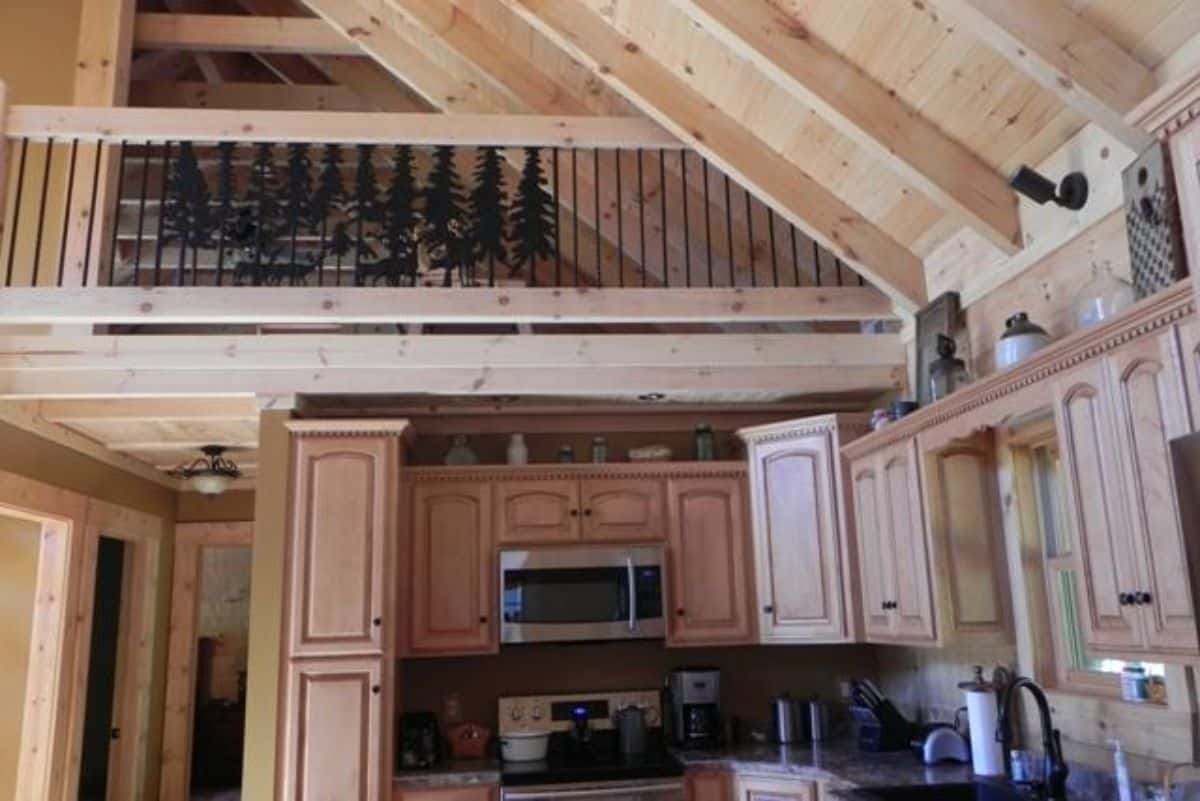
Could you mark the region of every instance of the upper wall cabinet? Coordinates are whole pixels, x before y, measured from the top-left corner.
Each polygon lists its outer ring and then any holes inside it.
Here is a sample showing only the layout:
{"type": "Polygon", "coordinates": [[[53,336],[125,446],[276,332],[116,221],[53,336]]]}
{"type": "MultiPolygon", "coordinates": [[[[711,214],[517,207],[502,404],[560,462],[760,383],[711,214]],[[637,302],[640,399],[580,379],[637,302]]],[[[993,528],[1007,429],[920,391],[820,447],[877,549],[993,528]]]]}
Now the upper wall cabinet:
{"type": "Polygon", "coordinates": [[[617,478],[589,477],[580,479],[535,478],[499,481],[496,485],[496,521],[497,541],[504,545],[515,544],[533,545],[577,542],[581,540],[600,542],[646,542],[665,539],[666,521],[663,481],[655,478],[617,478]]]}
{"type": "Polygon", "coordinates": [[[579,481],[572,479],[501,480],[495,487],[497,540],[502,544],[549,544],[576,541],[580,535],[579,481]]]}
{"type": "Polygon", "coordinates": [[[386,603],[384,586],[394,515],[394,497],[391,486],[398,467],[397,443],[391,437],[313,436],[294,439],[294,474],[290,549],[290,639],[292,657],[382,653],[386,603]]]}
{"type": "Polygon", "coordinates": [[[747,643],[753,641],[754,629],[750,598],[749,545],[745,520],[744,475],[695,478],[672,478],[668,480],[668,554],[670,577],[668,592],[669,614],[668,645],[702,645],[747,643]]]}
{"type": "Polygon", "coordinates": [[[853,533],[849,524],[839,447],[867,430],[864,419],[857,416],[826,416],[746,429],[738,433],[748,445],[754,557],[761,641],[772,643],[835,642],[852,641],[856,634],[855,606],[848,590],[853,584],[853,533]]]}
{"type": "Polygon", "coordinates": [[[584,540],[613,542],[628,541],[651,541],[664,538],[666,515],[663,482],[655,479],[593,479],[581,481],[582,535],[584,540]]]}
{"type": "Polygon", "coordinates": [[[497,644],[495,617],[494,564],[492,549],[491,487],[484,482],[470,481],[416,483],[412,490],[412,516],[409,550],[412,566],[407,614],[410,624],[407,642],[408,654],[465,654],[495,651],[497,644]]]}

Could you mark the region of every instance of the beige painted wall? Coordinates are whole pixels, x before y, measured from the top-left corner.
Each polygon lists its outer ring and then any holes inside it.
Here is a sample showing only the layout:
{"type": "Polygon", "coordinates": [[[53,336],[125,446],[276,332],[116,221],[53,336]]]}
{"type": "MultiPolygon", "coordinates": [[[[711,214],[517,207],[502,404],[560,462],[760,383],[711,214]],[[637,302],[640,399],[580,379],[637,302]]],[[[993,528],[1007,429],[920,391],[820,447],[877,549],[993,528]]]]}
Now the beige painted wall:
{"type": "Polygon", "coordinates": [[[0,798],[12,798],[16,788],[16,777],[36,587],[40,526],[28,521],[0,516],[0,642],[4,644],[0,649],[0,709],[7,710],[0,720],[0,798]]]}

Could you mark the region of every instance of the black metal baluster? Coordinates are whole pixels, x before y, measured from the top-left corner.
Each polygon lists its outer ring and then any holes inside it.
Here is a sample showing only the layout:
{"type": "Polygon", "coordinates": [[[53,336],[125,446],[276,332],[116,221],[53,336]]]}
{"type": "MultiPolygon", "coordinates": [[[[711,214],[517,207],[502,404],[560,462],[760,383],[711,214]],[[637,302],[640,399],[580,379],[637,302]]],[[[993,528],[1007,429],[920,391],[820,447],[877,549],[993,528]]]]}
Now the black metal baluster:
{"type": "Polygon", "coordinates": [[[801,284],[801,277],[798,252],[797,244],[796,229],[795,225],[790,225],[790,234],[795,286],[799,287],[801,284]]]}
{"type": "Polygon", "coordinates": [[[125,177],[127,142],[122,139],[119,150],[119,168],[116,192],[115,206],[112,223],[112,232],[110,243],[109,277],[108,284],[112,285],[115,278],[115,267],[117,255],[118,239],[120,224],[120,216],[125,177]]]}
{"type": "Polygon", "coordinates": [[[157,234],[155,261],[152,286],[160,286],[161,267],[164,244],[163,233],[167,190],[171,151],[171,141],[164,141],[163,151],[161,188],[159,198],[157,234]]]}
{"type": "Polygon", "coordinates": [[[79,139],[75,138],[72,142],[67,181],[67,188],[59,247],[59,254],[56,285],[62,287],[65,273],[65,259],[70,222],[79,139]]]}
{"type": "Polygon", "coordinates": [[[552,174],[553,187],[553,199],[555,211],[554,225],[555,247],[555,287],[562,287],[562,281],[561,275],[562,271],[561,224],[560,179],[560,166],[559,162],[560,150],[557,146],[552,149],[553,157],[552,174]]]}
{"type": "Polygon", "coordinates": [[[775,215],[772,207],[768,206],[768,219],[769,241],[771,252],[772,277],[773,287],[779,287],[778,261],[776,245],[775,224],[775,215]]]}
{"type": "Polygon", "coordinates": [[[596,243],[595,247],[596,257],[596,271],[598,286],[603,287],[602,240],[601,228],[602,224],[601,196],[600,191],[600,148],[593,148],[594,199],[595,207],[595,233],[596,243]]]}
{"type": "Polygon", "coordinates": [[[835,257],[836,282],[839,287],[843,285],[842,272],[842,263],[839,257],[835,257]]]}
{"type": "Polygon", "coordinates": [[[757,284],[755,249],[756,244],[754,234],[752,198],[749,191],[744,189],[747,224],[747,228],[749,240],[748,246],[749,250],[749,260],[751,280],[751,286],[756,288],[757,284]]]}
{"type": "Polygon", "coordinates": [[[665,158],[665,149],[659,148],[659,154],[660,182],[659,186],[661,205],[661,232],[663,267],[663,282],[665,287],[670,287],[669,265],[667,235],[667,227],[668,223],[667,212],[665,158]]]}
{"type": "Polygon", "coordinates": [[[41,192],[35,233],[34,252],[32,266],[32,281],[31,286],[35,287],[39,286],[40,266],[40,259],[44,227],[45,214],[49,185],[49,178],[52,162],[54,146],[54,138],[47,138],[43,171],[41,192]]]}
{"type": "Polygon", "coordinates": [[[140,278],[141,256],[141,250],[144,231],[145,213],[147,198],[151,152],[150,141],[145,141],[142,168],[142,177],[140,189],[134,263],[133,285],[138,287],[140,278]]]}
{"type": "Polygon", "coordinates": [[[684,223],[685,282],[687,287],[691,288],[691,272],[690,227],[688,209],[688,191],[686,157],[686,150],[681,148],[680,154],[681,188],[683,193],[682,200],[682,207],[684,223]]]}
{"type": "MultiPolygon", "coordinates": [[[[9,251],[6,272],[5,286],[12,286],[15,253],[17,248],[17,233],[19,226],[21,204],[23,197],[24,182],[29,140],[23,137],[21,155],[18,168],[17,185],[14,198],[14,209],[11,226],[11,233],[9,239],[9,251]]],[[[68,221],[70,212],[68,208],[68,221]]],[[[0,209],[0,214],[5,210],[0,209]]]]}
{"type": "Polygon", "coordinates": [[[572,185],[573,236],[573,266],[575,277],[574,285],[578,286],[580,278],[579,271],[579,264],[580,248],[579,237],[580,229],[578,199],[578,152],[574,147],[571,151],[572,185]]]}
{"type": "Polygon", "coordinates": [[[735,259],[734,234],[732,207],[731,182],[728,174],[724,174],[724,187],[727,233],[728,258],[730,287],[737,287],[735,268],[735,259]]]}
{"type": "MultiPolygon", "coordinates": [[[[89,212],[82,280],[81,285],[88,286],[89,271],[92,249],[91,245],[95,223],[97,199],[101,166],[101,159],[103,151],[103,144],[98,142],[96,149],[96,156],[94,166],[93,181],[89,206],[89,212]]],[[[101,269],[98,264],[97,269],[101,269]]]]}
{"type": "Polygon", "coordinates": [[[647,286],[647,269],[646,260],[647,256],[646,241],[646,194],[644,180],[644,152],[640,147],[637,151],[639,220],[641,284],[643,288],[647,286]]]}
{"type": "Polygon", "coordinates": [[[623,288],[625,286],[624,275],[623,202],[621,160],[621,150],[615,147],[613,151],[615,163],[616,195],[616,203],[618,246],[618,285],[623,288]]]}
{"type": "Polygon", "coordinates": [[[704,188],[704,209],[706,240],[706,255],[708,279],[707,286],[712,289],[714,280],[713,269],[713,247],[712,243],[710,193],[709,184],[709,161],[702,157],[704,188]]]}

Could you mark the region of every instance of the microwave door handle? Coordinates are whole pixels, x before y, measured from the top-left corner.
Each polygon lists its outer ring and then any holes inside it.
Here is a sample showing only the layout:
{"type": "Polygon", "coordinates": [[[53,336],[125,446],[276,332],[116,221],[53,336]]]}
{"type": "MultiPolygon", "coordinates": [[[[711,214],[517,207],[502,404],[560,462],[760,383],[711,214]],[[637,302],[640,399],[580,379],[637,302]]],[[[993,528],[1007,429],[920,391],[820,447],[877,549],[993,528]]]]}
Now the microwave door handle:
{"type": "Polygon", "coordinates": [[[629,596],[629,611],[628,626],[630,632],[636,632],[637,628],[637,596],[635,582],[635,570],[633,558],[630,555],[626,557],[627,579],[629,596]]]}

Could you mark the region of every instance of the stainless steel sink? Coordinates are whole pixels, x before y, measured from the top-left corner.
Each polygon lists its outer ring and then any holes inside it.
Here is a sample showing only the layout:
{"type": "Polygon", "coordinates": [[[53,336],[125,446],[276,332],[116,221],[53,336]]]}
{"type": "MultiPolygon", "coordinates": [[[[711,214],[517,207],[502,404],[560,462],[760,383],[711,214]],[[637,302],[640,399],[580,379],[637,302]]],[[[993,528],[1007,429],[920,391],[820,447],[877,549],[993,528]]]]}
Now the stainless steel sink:
{"type": "Polygon", "coordinates": [[[972,782],[865,788],[839,793],[843,797],[857,801],[1028,801],[1029,797],[1013,786],[1005,783],[976,781],[972,782]]]}

